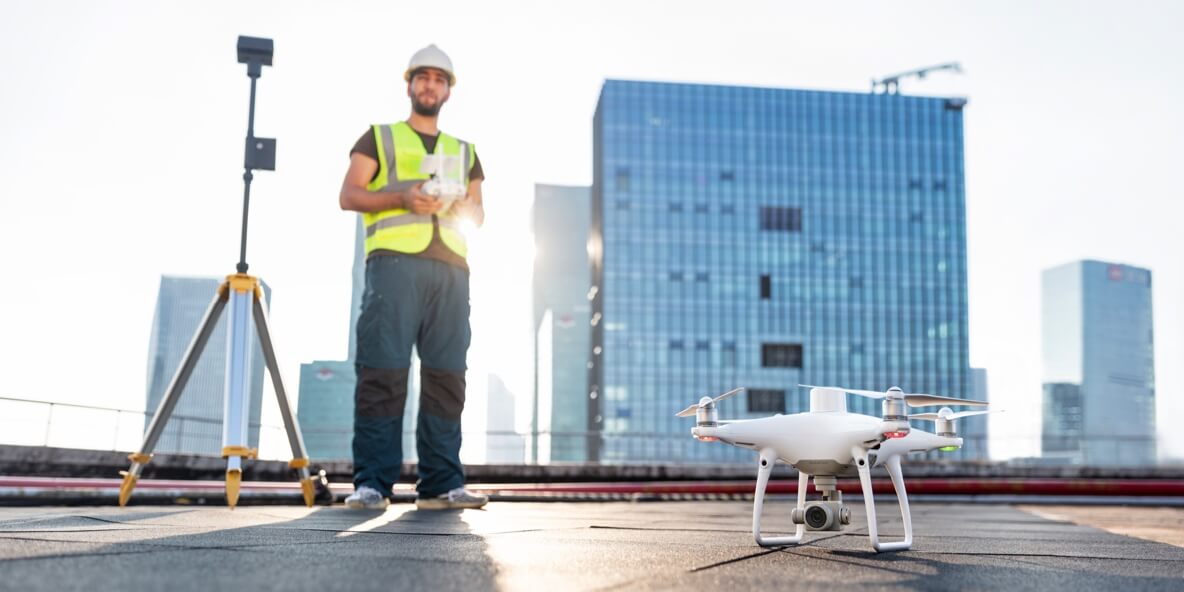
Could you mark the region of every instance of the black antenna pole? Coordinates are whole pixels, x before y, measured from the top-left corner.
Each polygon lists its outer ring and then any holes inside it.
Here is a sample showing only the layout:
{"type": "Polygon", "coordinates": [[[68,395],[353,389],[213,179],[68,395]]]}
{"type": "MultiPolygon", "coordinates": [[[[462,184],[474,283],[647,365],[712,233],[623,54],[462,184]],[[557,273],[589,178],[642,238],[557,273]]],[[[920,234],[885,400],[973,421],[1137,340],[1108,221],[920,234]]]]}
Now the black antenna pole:
{"type": "Polygon", "coordinates": [[[236,271],[241,274],[247,273],[246,251],[250,190],[253,175],[252,170],[275,170],[275,156],[276,140],[268,138],[255,138],[254,133],[254,124],[256,89],[256,83],[262,72],[262,66],[272,64],[273,42],[269,39],[240,36],[238,40],[238,62],[248,64],[248,74],[251,85],[250,89],[249,108],[244,164],[244,192],[239,261],[236,266],[236,271]]]}

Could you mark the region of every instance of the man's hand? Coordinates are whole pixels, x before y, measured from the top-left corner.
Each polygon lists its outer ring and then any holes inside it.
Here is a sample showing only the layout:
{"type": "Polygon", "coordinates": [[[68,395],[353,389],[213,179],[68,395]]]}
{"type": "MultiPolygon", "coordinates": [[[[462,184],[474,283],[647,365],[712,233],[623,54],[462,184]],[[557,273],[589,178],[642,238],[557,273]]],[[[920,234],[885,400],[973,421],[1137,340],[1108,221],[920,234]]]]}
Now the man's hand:
{"type": "Polygon", "coordinates": [[[404,198],[404,207],[416,214],[426,215],[437,213],[441,208],[443,204],[438,198],[428,195],[422,192],[422,183],[414,186],[405,193],[404,198]]]}

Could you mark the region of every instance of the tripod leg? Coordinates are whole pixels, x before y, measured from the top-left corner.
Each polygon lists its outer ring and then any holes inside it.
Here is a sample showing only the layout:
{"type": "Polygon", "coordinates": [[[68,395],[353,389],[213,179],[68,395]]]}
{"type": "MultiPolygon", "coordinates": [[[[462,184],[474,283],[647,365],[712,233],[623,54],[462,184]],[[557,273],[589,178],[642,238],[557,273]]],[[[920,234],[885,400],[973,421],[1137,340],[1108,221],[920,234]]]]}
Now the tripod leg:
{"type": "Polygon", "coordinates": [[[314,485],[309,469],[309,459],[303,441],[299,426],[294,416],[285,390],[271,339],[265,303],[257,291],[254,301],[254,319],[266,364],[271,376],[293,457],[288,466],[298,471],[303,496],[307,506],[312,507],[315,494],[314,485]]]}
{"type": "Polygon", "coordinates": [[[123,478],[119,495],[119,506],[125,506],[140,475],[143,465],[150,461],[152,453],[165,426],[213,331],[226,303],[226,284],[223,284],[208,307],[200,324],[198,330],[188,347],[147,429],[144,440],[139,452],[128,455],[132,463],[128,471],[121,471],[123,478]]]}
{"type": "Polygon", "coordinates": [[[227,459],[226,486],[227,503],[233,510],[238,500],[243,458],[253,458],[256,454],[248,445],[249,400],[251,367],[253,350],[250,338],[250,308],[258,285],[256,278],[241,273],[228,277],[229,291],[229,314],[227,336],[226,380],[224,392],[223,457],[227,459]]]}

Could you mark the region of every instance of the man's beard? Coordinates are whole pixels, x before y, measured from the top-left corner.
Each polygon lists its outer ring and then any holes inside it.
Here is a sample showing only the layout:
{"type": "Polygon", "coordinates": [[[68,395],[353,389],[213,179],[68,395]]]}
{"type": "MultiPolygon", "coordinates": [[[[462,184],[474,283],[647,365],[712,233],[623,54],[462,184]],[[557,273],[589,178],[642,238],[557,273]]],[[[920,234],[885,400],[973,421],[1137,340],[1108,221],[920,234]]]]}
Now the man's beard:
{"type": "Polygon", "coordinates": [[[437,116],[444,101],[438,101],[433,105],[426,105],[422,103],[412,94],[411,100],[413,111],[417,114],[422,116],[433,117],[437,116]]]}

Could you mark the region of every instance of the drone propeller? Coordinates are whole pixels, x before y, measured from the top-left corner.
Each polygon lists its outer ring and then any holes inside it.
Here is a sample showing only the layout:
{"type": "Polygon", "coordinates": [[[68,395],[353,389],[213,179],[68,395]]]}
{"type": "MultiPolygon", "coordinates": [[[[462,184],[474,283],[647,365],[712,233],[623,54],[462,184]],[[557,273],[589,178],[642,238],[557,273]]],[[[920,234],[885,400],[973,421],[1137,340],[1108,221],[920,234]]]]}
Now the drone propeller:
{"type": "MultiPolygon", "coordinates": [[[[943,407],[937,412],[913,414],[908,416],[908,420],[917,420],[934,421],[937,435],[953,438],[957,436],[956,420],[960,418],[1003,411],[998,409],[992,410],[982,410],[955,412],[948,407],[943,407]]],[[[943,451],[957,450],[957,444],[939,448],[943,451]]]]}
{"type": "Polygon", "coordinates": [[[955,413],[947,407],[944,407],[937,412],[931,412],[916,414],[911,414],[907,417],[910,419],[933,421],[942,420],[952,420],[964,417],[1000,412],[1003,410],[987,410],[965,411],[955,413]]]}
{"type": "Polygon", "coordinates": [[[696,404],[692,405],[675,415],[679,417],[687,417],[695,415],[699,409],[718,402],[735,395],[744,390],[746,387],[739,387],[713,398],[705,396],[696,404]]]}
{"type": "Polygon", "coordinates": [[[882,392],[834,387],[819,387],[810,385],[800,384],[800,386],[807,388],[822,388],[838,390],[868,398],[898,400],[903,399],[905,403],[911,407],[946,405],[987,406],[988,402],[924,394],[907,394],[895,387],[886,392],[882,392]]]}

